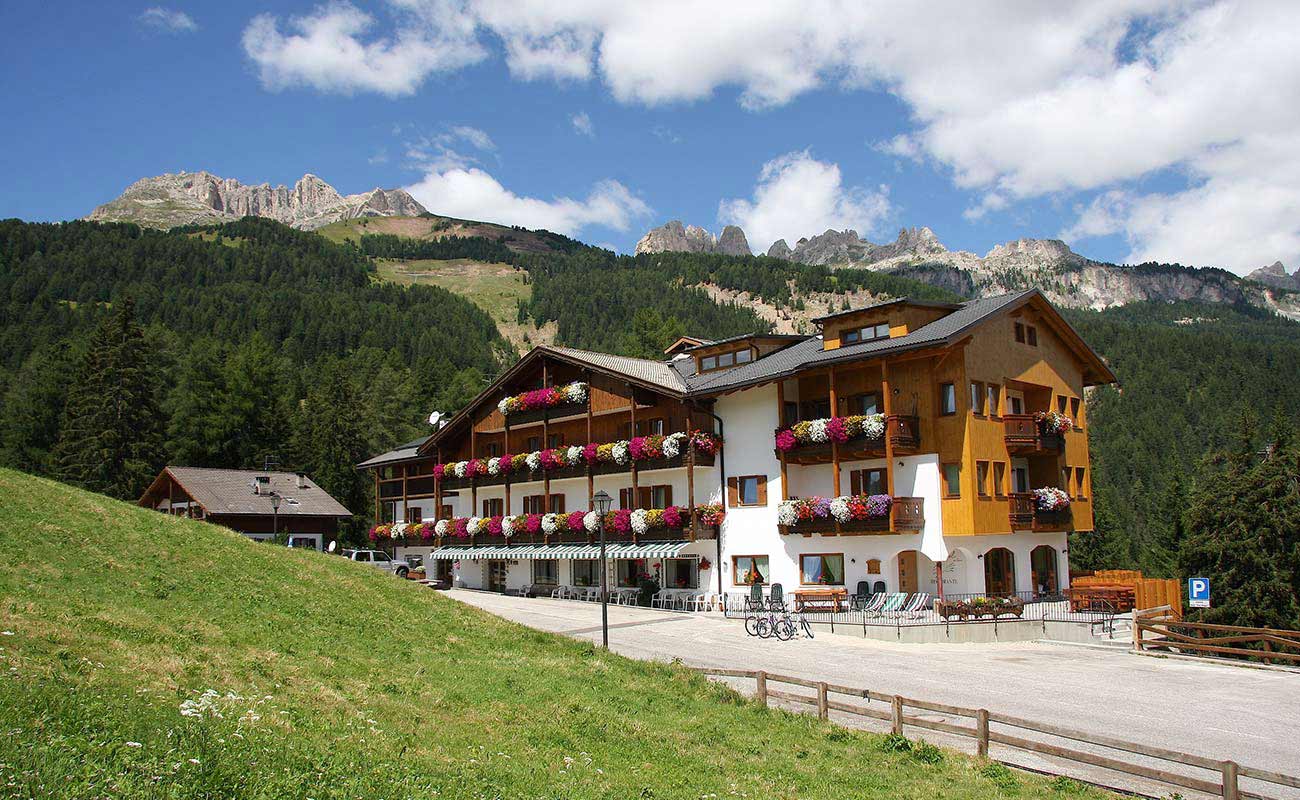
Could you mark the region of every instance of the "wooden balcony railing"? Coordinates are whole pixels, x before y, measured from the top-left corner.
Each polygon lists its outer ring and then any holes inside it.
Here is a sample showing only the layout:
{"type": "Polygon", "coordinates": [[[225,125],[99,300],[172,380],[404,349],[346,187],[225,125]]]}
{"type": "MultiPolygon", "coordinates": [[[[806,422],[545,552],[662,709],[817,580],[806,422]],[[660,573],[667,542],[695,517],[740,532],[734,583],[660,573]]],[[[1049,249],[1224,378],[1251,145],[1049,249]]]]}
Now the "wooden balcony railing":
{"type": "MultiPolygon", "coordinates": [[[[542,533],[530,534],[523,531],[508,538],[502,535],[480,534],[464,538],[451,536],[435,537],[426,540],[409,538],[398,543],[403,546],[515,546],[549,544],[599,544],[599,533],[564,531],[549,535],[542,533]]],[[[638,544],[642,542],[713,540],[717,538],[717,528],[697,523],[693,537],[689,526],[681,529],[657,528],[640,535],[633,532],[621,533],[606,527],[606,544],[625,543],[638,544]]]]}
{"type": "Polygon", "coordinates": [[[919,450],[921,443],[919,420],[917,416],[911,415],[890,415],[887,419],[887,434],[894,451],[910,453],[919,450]]]}
{"type": "Polygon", "coordinates": [[[900,533],[908,533],[923,530],[924,524],[923,498],[907,497],[895,497],[888,516],[839,523],[832,518],[807,520],[791,526],[778,526],[780,533],[784,535],[811,535],[817,533],[829,535],[862,535],[900,533]]]}
{"type": "Polygon", "coordinates": [[[891,510],[893,530],[897,532],[918,531],[922,530],[925,524],[923,498],[907,497],[895,497],[891,510]]]}
{"type": "Polygon", "coordinates": [[[1058,433],[1047,433],[1032,415],[1016,414],[1008,414],[1003,416],[1005,430],[1004,437],[1008,453],[1016,455],[1059,454],[1064,450],[1064,437],[1058,433]]]}
{"type": "Polygon", "coordinates": [[[549,419],[553,421],[558,419],[586,414],[590,398],[585,401],[578,403],[567,403],[549,408],[516,411],[506,416],[506,421],[509,427],[515,428],[549,419]]]}
{"type": "MultiPolygon", "coordinates": [[[[530,483],[541,483],[548,475],[551,480],[586,477],[589,471],[594,476],[631,473],[633,462],[627,464],[604,463],[588,466],[583,465],[564,467],[547,472],[540,469],[534,472],[513,472],[508,475],[478,475],[473,478],[459,478],[444,476],[442,483],[444,490],[467,489],[472,486],[483,487],[504,485],[508,479],[512,487],[530,483]]],[[[684,452],[675,458],[646,459],[634,462],[638,473],[677,468],[686,468],[688,455],[684,452]]],[[[715,463],[716,455],[696,450],[695,467],[712,467],[715,463]]],[[[434,490],[431,481],[427,493],[432,494],[434,490]]]]}
{"type": "MultiPolygon", "coordinates": [[[[885,438],[882,434],[875,437],[868,437],[864,435],[853,437],[839,444],[840,461],[859,460],[885,457],[885,438]]],[[[833,455],[832,445],[830,441],[822,443],[802,444],[789,451],[774,450],[778,459],[784,459],[788,464],[809,465],[832,463],[833,455]]],[[[779,428],[774,430],[774,437],[782,431],[788,428],[779,428]]]]}
{"type": "Polygon", "coordinates": [[[1041,511],[1036,508],[1034,493],[1010,493],[1009,498],[1010,503],[1009,516],[1011,530],[1054,531],[1072,529],[1072,514],[1069,508],[1057,511],[1041,511]]]}

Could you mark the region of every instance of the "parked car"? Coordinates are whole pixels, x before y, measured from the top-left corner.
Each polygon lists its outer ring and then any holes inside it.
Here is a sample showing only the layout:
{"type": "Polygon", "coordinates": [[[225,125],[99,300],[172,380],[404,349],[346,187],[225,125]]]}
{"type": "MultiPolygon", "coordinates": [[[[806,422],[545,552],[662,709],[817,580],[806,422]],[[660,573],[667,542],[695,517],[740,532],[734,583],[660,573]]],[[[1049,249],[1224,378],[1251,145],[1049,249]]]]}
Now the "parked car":
{"type": "Polygon", "coordinates": [[[344,558],[360,563],[364,563],[388,571],[401,578],[406,578],[410,570],[410,566],[405,560],[393,559],[386,553],[376,550],[360,550],[345,549],[341,553],[344,558]]]}

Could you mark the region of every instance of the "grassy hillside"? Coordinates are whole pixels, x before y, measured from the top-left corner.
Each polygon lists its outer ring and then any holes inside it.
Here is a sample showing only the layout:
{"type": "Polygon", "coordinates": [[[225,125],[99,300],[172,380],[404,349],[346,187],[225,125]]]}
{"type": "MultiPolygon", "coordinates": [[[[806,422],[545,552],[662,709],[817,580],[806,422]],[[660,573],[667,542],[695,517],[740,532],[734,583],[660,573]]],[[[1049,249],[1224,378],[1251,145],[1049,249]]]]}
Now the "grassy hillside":
{"type": "Polygon", "coordinates": [[[737,796],[741,797],[1034,798],[1081,793],[1076,785],[1011,774],[950,753],[937,764],[881,748],[881,737],[838,730],[808,717],[773,713],[672,666],[633,662],[560,637],[524,629],[335,556],[262,546],[215,527],[161,515],[12,471],[0,470],[0,724],[0,784],[6,797],[296,798],[503,797],[594,798],[737,796]]]}
{"type": "Polygon", "coordinates": [[[443,237],[483,237],[501,241],[517,253],[544,253],[563,248],[573,243],[564,237],[543,230],[533,231],[492,223],[431,215],[417,217],[366,217],[339,221],[320,228],[315,232],[336,243],[347,241],[359,242],[362,234],[388,234],[417,239],[433,239],[443,237]]]}

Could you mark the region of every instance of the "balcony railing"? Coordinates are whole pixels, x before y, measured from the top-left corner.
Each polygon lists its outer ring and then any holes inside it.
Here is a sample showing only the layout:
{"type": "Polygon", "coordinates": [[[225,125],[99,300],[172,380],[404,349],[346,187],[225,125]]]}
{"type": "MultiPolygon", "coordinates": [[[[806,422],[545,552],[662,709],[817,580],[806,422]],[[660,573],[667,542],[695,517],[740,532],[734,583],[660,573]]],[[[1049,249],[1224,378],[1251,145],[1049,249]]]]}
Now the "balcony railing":
{"type": "MultiPolygon", "coordinates": [[[[897,453],[913,453],[919,449],[921,441],[918,417],[911,415],[891,415],[885,418],[885,431],[873,437],[862,435],[851,437],[838,445],[840,461],[882,458],[886,456],[886,438],[897,453]]],[[[788,463],[800,465],[826,464],[832,462],[833,452],[832,443],[828,441],[817,443],[802,443],[789,450],[774,449],[778,459],[783,459],[788,463]]],[[[789,427],[774,429],[774,439],[789,428],[789,427]]]]}
{"type": "Polygon", "coordinates": [[[1011,530],[1054,531],[1072,529],[1072,515],[1070,507],[1054,511],[1044,511],[1037,508],[1036,499],[1034,493],[1011,493],[1009,497],[1010,505],[1009,517],[1011,530]]]}
{"type": "Polygon", "coordinates": [[[811,535],[815,533],[847,535],[864,535],[914,532],[922,530],[925,524],[922,498],[908,497],[894,497],[888,515],[864,519],[839,522],[832,517],[804,520],[792,525],[777,525],[782,535],[811,535]]]}
{"type": "MultiPolygon", "coordinates": [[[[445,490],[466,489],[473,487],[503,486],[508,480],[512,486],[543,481],[547,476],[552,480],[586,477],[589,473],[594,476],[630,473],[634,464],[638,473],[675,468],[686,468],[688,455],[684,452],[680,455],[672,458],[664,457],[631,461],[626,464],[608,463],[568,466],[547,470],[540,469],[533,471],[512,472],[507,475],[480,474],[473,477],[458,478],[446,474],[442,479],[442,485],[445,490]]],[[[715,463],[716,454],[697,451],[695,455],[695,467],[712,467],[715,463]]],[[[434,490],[431,481],[427,492],[432,494],[434,490]]]]}
{"type": "MultiPolygon", "coordinates": [[[[424,537],[408,535],[405,539],[395,541],[400,546],[515,546],[549,544],[599,544],[599,534],[583,531],[564,530],[552,534],[519,532],[510,537],[499,534],[480,533],[465,537],[458,537],[453,535],[424,537]]],[[[712,540],[717,538],[717,527],[696,523],[693,536],[689,524],[679,529],[655,528],[639,535],[635,531],[619,532],[607,526],[605,535],[607,544],[676,541],[712,540]]]]}
{"type": "Polygon", "coordinates": [[[1032,415],[1016,414],[1008,414],[1003,417],[1005,430],[1004,439],[1009,453],[1015,455],[1059,454],[1064,450],[1064,437],[1059,433],[1046,431],[1043,424],[1032,415]]]}

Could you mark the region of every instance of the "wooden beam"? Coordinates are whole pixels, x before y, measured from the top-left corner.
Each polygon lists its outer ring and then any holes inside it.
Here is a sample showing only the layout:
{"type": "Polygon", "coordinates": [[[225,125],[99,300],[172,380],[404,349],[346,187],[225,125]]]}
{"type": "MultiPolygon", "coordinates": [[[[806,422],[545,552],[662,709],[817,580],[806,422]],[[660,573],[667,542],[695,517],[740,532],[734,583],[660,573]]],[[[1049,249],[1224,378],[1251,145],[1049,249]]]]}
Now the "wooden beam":
{"type": "MultiPolygon", "coordinates": [[[[593,406],[592,399],[591,370],[585,370],[584,375],[587,385],[586,439],[589,445],[593,440],[593,406]]],[[[594,478],[591,464],[586,464],[586,471],[588,502],[587,506],[589,511],[594,510],[594,478]]]]}
{"type": "MultiPolygon", "coordinates": [[[[629,386],[630,392],[630,423],[629,440],[637,435],[636,426],[636,406],[635,387],[629,386]]],[[[635,461],[631,461],[632,502],[634,509],[639,501],[638,496],[638,474],[635,461]]]]}
{"type": "MultiPolygon", "coordinates": [[[[549,471],[543,471],[543,498],[542,513],[550,513],[550,490],[549,471]]],[[[549,449],[549,408],[543,414],[542,438],[541,443],[542,449],[549,449]]],[[[544,356],[542,360],[543,376],[543,389],[549,385],[549,372],[547,360],[544,356]]]]}
{"type": "MultiPolygon", "coordinates": [[[[832,438],[831,443],[833,488],[835,497],[842,496],[840,457],[838,443],[832,438]]],[[[833,368],[828,372],[829,384],[829,394],[831,417],[838,416],[838,398],[836,384],[836,374],[833,368]]]]}
{"type": "Polygon", "coordinates": [[[889,429],[889,419],[893,412],[892,392],[888,375],[888,362],[881,361],[881,386],[883,410],[886,417],[885,448],[887,462],[886,477],[888,494],[893,498],[895,489],[895,465],[892,440],[889,429]]]}
{"type": "MultiPolygon", "coordinates": [[[[441,518],[443,503],[442,480],[435,480],[435,499],[436,507],[434,511],[434,516],[435,522],[441,518]]],[[[442,452],[440,446],[435,451],[438,464],[442,464],[442,452]]]]}
{"type": "MultiPolygon", "coordinates": [[[[788,470],[786,457],[783,450],[780,459],[781,499],[784,501],[789,499],[789,491],[788,470]]],[[[777,384],[778,422],[778,428],[784,428],[784,423],[785,392],[784,387],[785,380],[781,380],[777,384]]]]}

